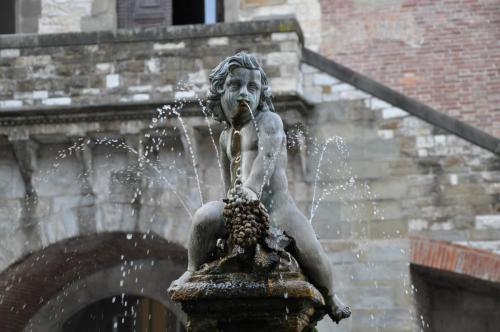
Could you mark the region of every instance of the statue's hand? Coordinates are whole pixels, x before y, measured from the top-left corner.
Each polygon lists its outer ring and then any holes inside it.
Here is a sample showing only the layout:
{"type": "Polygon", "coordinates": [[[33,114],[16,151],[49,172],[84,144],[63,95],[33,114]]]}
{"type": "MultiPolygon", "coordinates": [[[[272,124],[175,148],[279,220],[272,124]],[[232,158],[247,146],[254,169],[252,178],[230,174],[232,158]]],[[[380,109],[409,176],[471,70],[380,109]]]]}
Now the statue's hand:
{"type": "Polygon", "coordinates": [[[247,187],[243,186],[241,187],[242,195],[242,196],[246,198],[249,201],[258,200],[258,196],[256,192],[255,192],[251,189],[247,187]]]}
{"type": "Polygon", "coordinates": [[[236,188],[231,188],[228,192],[227,197],[230,198],[234,197],[236,195],[243,199],[243,198],[247,200],[247,201],[258,200],[258,196],[256,192],[255,192],[251,189],[247,187],[241,185],[236,188]]]}

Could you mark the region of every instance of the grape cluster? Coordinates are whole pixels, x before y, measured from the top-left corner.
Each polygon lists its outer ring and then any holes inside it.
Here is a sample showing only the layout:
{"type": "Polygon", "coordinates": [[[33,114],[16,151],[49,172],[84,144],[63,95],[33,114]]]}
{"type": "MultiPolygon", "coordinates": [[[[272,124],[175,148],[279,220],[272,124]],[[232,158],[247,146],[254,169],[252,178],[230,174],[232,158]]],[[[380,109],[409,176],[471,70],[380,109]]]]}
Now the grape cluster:
{"type": "Polygon", "coordinates": [[[245,248],[252,248],[266,237],[270,222],[269,215],[263,204],[258,200],[251,200],[244,196],[237,186],[236,186],[229,198],[224,200],[225,206],[223,212],[225,223],[230,235],[230,239],[235,244],[245,248]]]}

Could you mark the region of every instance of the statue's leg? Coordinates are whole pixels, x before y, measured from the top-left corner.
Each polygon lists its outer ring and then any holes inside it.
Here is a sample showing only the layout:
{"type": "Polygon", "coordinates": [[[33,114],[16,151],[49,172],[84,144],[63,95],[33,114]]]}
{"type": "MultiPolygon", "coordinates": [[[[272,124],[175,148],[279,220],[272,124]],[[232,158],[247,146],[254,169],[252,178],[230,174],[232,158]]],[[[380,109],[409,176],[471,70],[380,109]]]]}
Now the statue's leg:
{"type": "Polygon", "coordinates": [[[188,246],[188,271],[193,272],[197,270],[201,265],[208,262],[215,251],[217,239],[225,237],[226,231],[223,220],[223,213],[224,204],[218,200],[204,205],[197,210],[193,217],[188,246]]]}
{"type": "Polygon", "coordinates": [[[318,240],[311,224],[303,214],[298,209],[293,202],[289,202],[288,206],[275,213],[273,217],[278,226],[295,240],[295,249],[294,256],[312,283],[318,288],[325,298],[327,304],[331,309],[330,315],[333,320],[337,322],[350,316],[350,309],[340,301],[334,294],[332,284],[332,269],[331,264],[323,248],[318,240]]]}
{"type": "Polygon", "coordinates": [[[204,205],[197,210],[193,217],[188,243],[188,269],[182,276],[172,283],[172,287],[176,287],[186,282],[194,271],[198,270],[201,265],[208,262],[215,251],[217,239],[225,236],[226,230],[224,224],[222,215],[224,204],[220,202],[213,201],[204,205]]]}

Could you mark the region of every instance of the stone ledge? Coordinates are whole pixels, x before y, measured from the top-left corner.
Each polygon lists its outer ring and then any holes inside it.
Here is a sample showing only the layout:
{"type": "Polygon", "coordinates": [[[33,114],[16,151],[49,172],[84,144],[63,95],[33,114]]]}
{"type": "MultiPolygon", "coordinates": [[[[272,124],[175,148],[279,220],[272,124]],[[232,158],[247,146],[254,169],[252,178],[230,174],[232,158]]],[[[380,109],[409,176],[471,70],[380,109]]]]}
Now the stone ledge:
{"type": "Polygon", "coordinates": [[[450,272],[491,282],[500,283],[500,255],[487,251],[442,241],[418,237],[410,237],[410,263],[414,265],[450,272]]]}
{"type": "Polygon", "coordinates": [[[187,329],[194,332],[206,331],[310,331],[319,319],[325,314],[324,309],[325,303],[323,297],[313,285],[306,281],[303,275],[299,272],[289,272],[281,271],[268,274],[242,273],[203,274],[195,275],[185,283],[171,290],[172,300],[181,303],[183,311],[188,315],[187,329]]]}
{"type": "Polygon", "coordinates": [[[76,33],[40,34],[32,34],[10,35],[0,36],[0,43],[3,49],[10,49],[36,47],[64,46],[92,44],[133,42],[148,41],[182,40],[192,38],[203,38],[223,36],[263,34],[277,32],[284,33],[289,32],[293,32],[297,34],[301,44],[303,44],[303,34],[300,26],[297,20],[293,17],[285,17],[277,19],[257,21],[228,23],[222,23],[207,25],[200,24],[196,25],[173,26],[153,28],[121,29],[115,32],[111,31],[104,31],[76,33]]]}
{"type": "MultiPolygon", "coordinates": [[[[155,113],[157,108],[161,108],[164,105],[171,105],[175,104],[175,100],[154,100],[145,102],[126,102],[118,103],[86,105],[32,106],[28,106],[20,108],[4,109],[0,111],[0,127],[7,127],[21,125],[32,125],[46,123],[61,123],[126,120],[151,119],[155,113]]],[[[311,105],[299,96],[291,94],[276,96],[273,100],[276,111],[280,113],[296,110],[302,116],[307,115],[311,105]]],[[[184,102],[184,106],[182,112],[183,116],[202,116],[198,100],[184,102]]]]}

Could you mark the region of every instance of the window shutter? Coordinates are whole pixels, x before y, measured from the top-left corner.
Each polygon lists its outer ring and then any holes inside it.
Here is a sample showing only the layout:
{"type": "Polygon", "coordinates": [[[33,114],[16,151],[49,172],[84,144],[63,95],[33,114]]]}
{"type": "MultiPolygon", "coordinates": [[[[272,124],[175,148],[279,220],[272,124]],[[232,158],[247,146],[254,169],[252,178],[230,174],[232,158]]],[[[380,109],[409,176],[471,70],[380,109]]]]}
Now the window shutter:
{"type": "Polygon", "coordinates": [[[172,0],[117,0],[118,24],[118,28],[124,28],[143,27],[165,25],[172,25],[172,0]]]}

